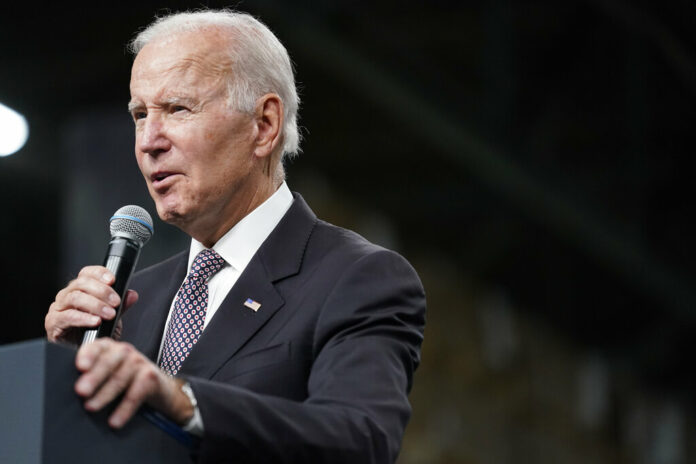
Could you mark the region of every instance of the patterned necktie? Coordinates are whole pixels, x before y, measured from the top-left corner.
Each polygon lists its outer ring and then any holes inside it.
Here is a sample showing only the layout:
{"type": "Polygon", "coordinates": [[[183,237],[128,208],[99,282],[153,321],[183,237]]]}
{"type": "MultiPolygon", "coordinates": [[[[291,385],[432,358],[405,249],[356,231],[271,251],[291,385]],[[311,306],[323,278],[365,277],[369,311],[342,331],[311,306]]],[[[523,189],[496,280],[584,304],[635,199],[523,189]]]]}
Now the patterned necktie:
{"type": "Polygon", "coordinates": [[[176,375],[184,361],[198,340],[203,329],[208,302],[208,279],[222,267],[225,262],[213,249],[204,249],[195,258],[188,275],[177,293],[174,308],[166,334],[159,366],[170,375],[176,375]]]}

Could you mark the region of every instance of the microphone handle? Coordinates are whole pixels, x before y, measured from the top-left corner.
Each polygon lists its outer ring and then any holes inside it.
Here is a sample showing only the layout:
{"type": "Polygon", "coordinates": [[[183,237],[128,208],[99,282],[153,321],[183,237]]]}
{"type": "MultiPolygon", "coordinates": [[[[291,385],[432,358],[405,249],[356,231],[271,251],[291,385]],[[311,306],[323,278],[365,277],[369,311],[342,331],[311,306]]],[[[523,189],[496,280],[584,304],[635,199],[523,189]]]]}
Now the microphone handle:
{"type": "Polygon", "coordinates": [[[95,329],[88,329],[85,333],[83,339],[82,344],[93,342],[96,338],[105,337],[112,337],[116,323],[120,317],[123,306],[125,303],[125,295],[127,291],[129,281],[137,262],[140,252],[141,246],[140,242],[123,237],[118,236],[111,239],[103,265],[115,275],[115,281],[112,287],[121,298],[121,302],[116,310],[116,316],[111,320],[103,320],[99,327],[95,329]]]}

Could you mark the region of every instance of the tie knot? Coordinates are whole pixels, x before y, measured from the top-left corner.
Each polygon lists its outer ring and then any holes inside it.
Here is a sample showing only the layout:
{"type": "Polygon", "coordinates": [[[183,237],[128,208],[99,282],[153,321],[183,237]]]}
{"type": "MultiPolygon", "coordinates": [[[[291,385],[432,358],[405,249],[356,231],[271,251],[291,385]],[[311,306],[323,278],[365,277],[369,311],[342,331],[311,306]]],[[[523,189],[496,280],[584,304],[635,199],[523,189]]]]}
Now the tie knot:
{"type": "Polygon", "coordinates": [[[225,261],[219,254],[212,249],[204,249],[196,256],[193,262],[188,277],[207,280],[224,265],[225,261]]]}

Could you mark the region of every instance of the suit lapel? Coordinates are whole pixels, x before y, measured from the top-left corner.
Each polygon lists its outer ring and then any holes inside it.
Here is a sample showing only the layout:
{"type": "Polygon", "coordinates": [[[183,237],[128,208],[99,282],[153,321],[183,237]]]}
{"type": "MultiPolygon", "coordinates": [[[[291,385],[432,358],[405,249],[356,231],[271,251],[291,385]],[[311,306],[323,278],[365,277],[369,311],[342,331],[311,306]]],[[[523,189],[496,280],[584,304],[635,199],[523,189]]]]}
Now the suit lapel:
{"type": "Polygon", "coordinates": [[[227,296],[184,363],[180,371],[182,375],[192,375],[207,378],[212,377],[222,364],[239,350],[265,323],[282,306],[284,302],[271,283],[260,259],[254,257],[227,296]],[[253,310],[243,305],[248,297],[262,304],[257,311],[253,310]]]}
{"type": "MultiPolygon", "coordinates": [[[[128,337],[130,342],[153,362],[157,361],[164,326],[174,297],[187,273],[188,250],[171,258],[170,262],[162,263],[163,267],[152,274],[153,279],[157,276],[164,276],[160,282],[151,283],[149,287],[157,289],[143,301],[138,302],[138,306],[142,307],[142,316],[136,325],[137,331],[128,337]]],[[[133,308],[138,312],[141,308],[133,308]]]]}
{"type": "Polygon", "coordinates": [[[284,305],[284,300],[275,288],[274,283],[299,272],[306,245],[317,218],[306,204],[300,195],[295,194],[295,201],[281,221],[256,253],[227,296],[182,366],[179,374],[211,378],[225,362],[236,354],[264,325],[284,305]],[[257,311],[245,306],[245,301],[249,298],[261,304],[257,311]]]}

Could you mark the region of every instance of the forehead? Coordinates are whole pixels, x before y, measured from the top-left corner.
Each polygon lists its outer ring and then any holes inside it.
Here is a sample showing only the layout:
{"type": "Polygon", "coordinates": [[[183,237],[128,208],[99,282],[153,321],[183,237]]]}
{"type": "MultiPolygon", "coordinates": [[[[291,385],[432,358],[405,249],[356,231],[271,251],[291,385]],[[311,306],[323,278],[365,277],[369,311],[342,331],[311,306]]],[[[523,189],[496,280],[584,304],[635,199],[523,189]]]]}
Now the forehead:
{"type": "Polygon", "coordinates": [[[131,74],[131,94],[144,88],[163,87],[171,88],[188,86],[205,87],[210,84],[217,84],[221,80],[227,77],[231,71],[232,63],[229,53],[230,41],[222,32],[213,29],[187,32],[164,38],[155,39],[149,43],[139,52],[134,61],[131,74]]]}

